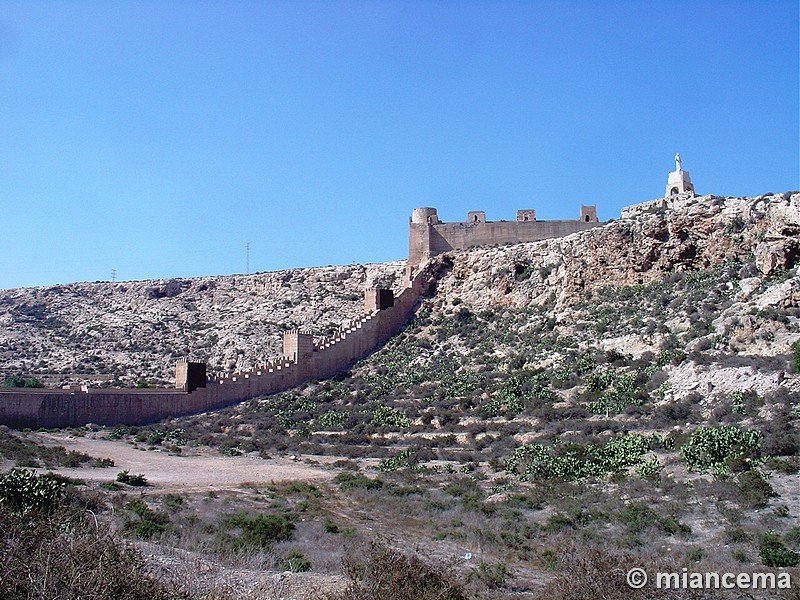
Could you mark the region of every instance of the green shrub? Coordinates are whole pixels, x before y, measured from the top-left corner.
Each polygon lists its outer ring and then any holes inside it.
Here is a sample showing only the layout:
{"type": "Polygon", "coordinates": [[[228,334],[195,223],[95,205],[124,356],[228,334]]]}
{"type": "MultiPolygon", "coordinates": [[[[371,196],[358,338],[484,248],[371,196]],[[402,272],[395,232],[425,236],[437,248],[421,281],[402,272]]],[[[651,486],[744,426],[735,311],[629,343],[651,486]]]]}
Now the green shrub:
{"type": "Polygon", "coordinates": [[[323,524],[324,529],[327,533],[336,534],[340,533],[340,529],[338,525],[334,522],[327,518],[323,524]]]}
{"type": "Polygon", "coordinates": [[[744,430],[732,425],[713,427],[700,426],[691,435],[689,440],[681,449],[682,458],[689,469],[694,471],[703,472],[711,470],[720,475],[726,475],[730,473],[728,463],[733,458],[746,458],[756,454],[761,444],[762,437],[760,432],[753,430],[744,430]]]}
{"type": "Polygon", "coordinates": [[[243,549],[254,550],[271,548],[275,542],[289,540],[294,529],[294,524],[281,515],[259,515],[253,518],[242,514],[238,514],[226,518],[226,527],[238,529],[239,533],[233,543],[234,549],[243,549]]]}
{"type": "Polygon", "coordinates": [[[745,543],[750,541],[751,537],[743,528],[739,527],[733,527],[726,530],[725,533],[725,540],[727,544],[745,543]]]}
{"type": "Polygon", "coordinates": [[[291,551],[281,565],[282,570],[296,573],[301,572],[306,572],[311,570],[311,563],[302,553],[295,551],[291,551]]]}
{"type": "Polygon", "coordinates": [[[574,518],[561,513],[556,513],[548,518],[547,522],[544,527],[544,530],[549,533],[555,533],[576,528],[577,524],[574,518]]]}
{"type": "Polygon", "coordinates": [[[124,484],[137,487],[148,486],[149,484],[143,474],[132,475],[126,470],[117,474],[116,481],[124,484]]]}
{"type": "Polygon", "coordinates": [[[411,422],[405,413],[401,410],[396,408],[385,406],[378,406],[373,412],[370,425],[377,427],[406,428],[410,426],[411,422]]]}
{"type": "Polygon", "coordinates": [[[143,500],[135,500],[130,502],[126,505],[126,509],[135,515],[136,519],[130,516],[126,517],[125,528],[130,531],[133,531],[137,537],[144,539],[148,539],[155,536],[160,535],[168,530],[170,522],[168,515],[162,512],[152,510],[143,500]]]}
{"type": "Polygon", "coordinates": [[[751,559],[749,555],[744,551],[740,549],[736,549],[732,551],[733,558],[738,562],[743,564],[750,563],[751,559]]]}
{"type": "Polygon", "coordinates": [[[624,472],[627,468],[640,465],[645,462],[644,455],[651,448],[647,437],[637,434],[628,434],[622,437],[613,438],[602,444],[561,444],[549,446],[542,444],[529,444],[518,447],[506,461],[506,471],[514,474],[524,481],[532,479],[562,479],[568,481],[580,480],[589,477],[602,477],[612,473],[624,472]]]}
{"type": "Polygon", "coordinates": [[[737,476],[738,487],[743,499],[744,504],[750,508],[763,508],[767,506],[770,497],[776,496],[775,491],[765,477],[758,470],[749,470],[741,473],[737,476]]]}
{"type": "Polygon", "coordinates": [[[25,514],[34,511],[52,512],[62,504],[66,496],[66,481],[62,478],[50,474],[38,475],[32,471],[16,468],[0,475],[0,504],[6,507],[14,513],[25,514]]]}
{"type": "Polygon", "coordinates": [[[5,378],[1,387],[10,388],[42,388],[45,386],[35,378],[26,378],[22,376],[12,376],[5,378]]]}
{"type": "Polygon", "coordinates": [[[481,561],[468,575],[468,581],[476,580],[481,582],[489,589],[498,589],[504,587],[513,574],[504,563],[498,562],[494,566],[481,561]]]}
{"type": "Polygon", "coordinates": [[[797,340],[792,346],[793,364],[795,373],[800,373],[800,340],[797,340]]]}
{"type": "Polygon", "coordinates": [[[334,479],[335,483],[339,484],[341,489],[350,489],[354,488],[371,489],[379,489],[383,487],[384,483],[379,479],[372,479],[360,473],[338,473],[334,479]]]}
{"type": "Polygon", "coordinates": [[[577,358],[575,365],[575,369],[578,375],[584,375],[591,372],[595,369],[596,365],[596,360],[592,353],[586,353],[577,358]]]}
{"type": "Polygon", "coordinates": [[[633,532],[638,533],[647,528],[656,525],[659,520],[659,516],[655,511],[648,507],[643,505],[634,504],[626,507],[619,513],[618,518],[620,522],[629,528],[633,532]]]}
{"type": "Polygon", "coordinates": [[[551,549],[544,549],[541,555],[542,561],[546,569],[551,570],[555,570],[559,565],[559,560],[557,552],[551,549]]]}
{"type": "Polygon", "coordinates": [[[395,456],[387,458],[379,462],[376,468],[380,471],[387,472],[395,471],[401,469],[413,467],[417,463],[416,456],[416,452],[411,448],[407,448],[395,456]]]}
{"type": "Polygon", "coordinates": [[[342,427],[348,418],[348,414],[345,412],[331,410],[319,416],[318,421],[319,426],[324,429],[338,429],[342,427]]]}
{"type": "Polygon", "coordinates": [[[121,425],[122,426],[117,426],[111,431],[109,435],[109,439],[115,440],[117,439],[121,439],[126,436],[131,432],[127,426],[121,425]]]}
{"type": "Polygon", "coordinates": [[[760,554],[762,561],[765,566],[779,568],[794,567],[800,564],[800,553],[788,549],[778,535],[773,532],[767,532],[762,537],[760,548],[760,554]]]}

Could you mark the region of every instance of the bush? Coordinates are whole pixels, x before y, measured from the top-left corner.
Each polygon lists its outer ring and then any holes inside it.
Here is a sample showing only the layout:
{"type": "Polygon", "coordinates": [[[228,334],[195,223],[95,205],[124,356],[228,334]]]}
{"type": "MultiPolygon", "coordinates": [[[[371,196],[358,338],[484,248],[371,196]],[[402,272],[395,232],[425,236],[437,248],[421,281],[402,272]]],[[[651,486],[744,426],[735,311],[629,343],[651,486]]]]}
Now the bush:
{"type": "Polygon", "coordinates": [[[623,437],[613,438],[602,444],[570,444],[556,445],[549,447],[542,444],[530,444],[518,447],[506,461],[506,471],[516,474],[521,480],[525,481],[536,478],[547,479],[556,478],[571,481],[593,477],[601,477],[613,473],[623,472],[630,467],[641,465],[645,462],[644,454],[649,451],[650,445],[648,439],[638,434],[628,434],[623,437]]]}
{"type": "Polygon", "coordinates": [[[493,566],[482,561],[477,567],[473,568],[468,577],[469,582],[474,580],[482,582],[488,589],[496,589],[504,587],[509,579],[513,578],[513,574],[504,563],[499,562],[493,566]]]}
{"type": "Polygon", "coordinates": [[[14,513],[23,515],[34,511],[51,512],[60,506],[65,498],[65,480],[50,474],[40,476],[29,470],[13,469],[0,476],[0,503],[14,513]]]}
{"type": "Polygon", "coordinates": [[[386,406],[378,406],[373,412],[371,424],[376,427],[405,428],[410,427],[411,421],[402,410],[386,406]]]}
{"type": "Polygon", "coordinates": [[[621,523],[627,526],[633,532],[638,533],[649,527],[657,524],[659,519],[658,514],[650,508],[642,505],[631,505],[626,507],[620,512],[618,517],[621,523]]]}
{"type": "Polygon", "coordinates": [[[781,568],[790,567],[794,567],[800,564],[800,553],[794,551],[787,548],[777,534],[773,532],[768,532],[762,536],[760,547],[760,555],[764,566],[781,568]]]}
{"type": "Polygon", "coordinates": [[[800,341],[796,341],[792,346],[793,360],[793,364],[795,373],[800,373],[800,341]]]}
{"type": "Polygon", "coordinates": [[[640,590],[631,589],[625,582],[625,574],[633,565],[641,563],[641,559],[632,555],[594,547],[571,547],[559,549],[557,561],[562,567],[559,573],[549,581],[540,593],[539,598],[553,600],[584,600],[592,598],[621,598],[640,600],[653,600],[664,596],[653,595],[654,589],[640,590]]]}
{"type": "Polygon", "coordinates": [[[165,513],[152,510],[146,503],[140,500],[130,501],[125,508],[138,518],[126,518],[125,527],[128,531],[133,531],[137,537],[144,539],[148,539],[166,532],[170,523],[169,517],[165,513]]]}
{"type": "Polygon", "coordinates": [[[318,421],[319,426],[324,429],[338,429],[343,427],[348,417],[348,413],[340,411],[331,410],[319,416],[318,421]]]}
{"type": "Polygon", "coordinates": [[[306,572],[311,570],[311,562],[301,553],[296,551],[292,551],[281,565],[281,569],[285,571],[298,572],[306,572]]]}
{"type": "Polygon", "coordinates": [[[229,528],[235,528],[241,530],[233,543],[234,549],[243,549],[254,550],[271,548],[275,542],[288,540],[291,536],[294,529],[294,524],[284,517],[279,515],[259,515],[255,517],[250,517],[241,514],[228,517],[226,524],[229,528]]]}
{"type": "Polygon", "coordinates": [[[2,384],[2,387],[9,388],[42,388],[45,386],[35,378],[27,378],[19,376],[6,377],[2,384]]]}
{"type": "Polygon", "coordinates": [[[407,555],[394,550],[382,543],[373,541],[363,549],[350,549],[342,561],[343,571],[348,580],[347,586],[343,591],[325,596],[326,600],[373,600],[377,598],[384,598],[394,600],[468,600],[462,587],[451,570],[440,565],[427,563],[416,555],[407,555]]]}
{"type": "Polygon", "coordinates": [[[763,508],[767,506],[770,497],[777,496],[771,485],[759,471],[755,470],[741,472],[737,477],[739,490],[745,505],[750,508],[763,508]]]}
{"type": "Polygon", "coordinates": [[[334,479],[335,483],[339,484],[341,489],[363,488],[364,489],[379,489],[383,487],[384,483],[379,479],[372,479],[360,473],[353,474],[351,473],[338,473],[334,479]]]}
{"type": "Polygon", "coordinates": [[[700,426],[692,433],[688,442],[681,449],[681,455],[688,468],[693,471],[704,472],[711,470],[720,476],[729,474],[729,461],[736,458],[746,458],[756,454],[761,444],[762,437],[759,431],[751,430],[742,430],[734,425],[715,427],[700,426]]]}
{"type": "Polygon", "coordinates": [[[64,507],[49,515],[42,513],[21,517],[0,506],[0,520],[3,524],[0,540],[0,554],[3,566],[0,570],[0,598],[35,598],[39,600],[58,600],[68,598],[90,598],[98,600],[165,600],[178,597],[176,591],[147,574],[145,564],[139,553],[129,547],[102,524],[98,524],[86,511],[77,511],[64,507]]]}
{"type": "Polygon", "coordinates": [[[144,486],[148,486],[149,484],[143,474],[134,475],[130,475],[128,471],[126,470],[117,474],[116,481],[122,483],[132,486],[139,487],[144,486]]]}

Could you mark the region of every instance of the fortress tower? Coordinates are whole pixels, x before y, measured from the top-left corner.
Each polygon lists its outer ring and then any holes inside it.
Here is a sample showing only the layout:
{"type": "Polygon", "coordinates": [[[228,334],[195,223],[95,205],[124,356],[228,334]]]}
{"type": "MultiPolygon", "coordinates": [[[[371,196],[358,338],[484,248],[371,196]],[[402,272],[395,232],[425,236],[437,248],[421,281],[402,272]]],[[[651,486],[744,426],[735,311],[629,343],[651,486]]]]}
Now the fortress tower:
{"type": "Polygon", "coordinates": [[[676,166],[676,170],[669,173],[665,196],[667,198],[683,194],[688,194],[692,197],[695,195],[694,188],[689,175],[687,171],[682,170],[680,153],[675,155],[676,166]]]}

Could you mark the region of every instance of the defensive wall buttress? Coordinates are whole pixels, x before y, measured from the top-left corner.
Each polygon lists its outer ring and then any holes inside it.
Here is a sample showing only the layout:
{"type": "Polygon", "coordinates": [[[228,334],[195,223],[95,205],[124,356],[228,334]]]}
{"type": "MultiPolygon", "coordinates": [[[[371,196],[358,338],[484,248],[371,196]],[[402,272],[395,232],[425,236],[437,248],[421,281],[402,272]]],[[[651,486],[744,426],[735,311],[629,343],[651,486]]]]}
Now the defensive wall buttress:
{"type": "Polygon", "coordinates": [[[487,222],[484,211],[469,212],[467,221],[460,223],[440,223],[435,207],[414,209],[409,226],[409,256],[403,290],[395,297],[391,290],[377,289],[365,291],[364,316],[343,326],[333,337],[315,339],[310,331],[292,330],[283,335],[283,355],[257,368],[217,379],[207,379],[206,363],[179,361],[176,366],[175,389],[140,390],[75,387],[68,389],[0,389],[0,424],[20,428],[79,426],[89,423],[104,425],[148,423],[172,417],[209,411],[260,396],[280,392],[309,381],[327,379],[344,371],[356,361],[379,348],[410,319],[428,279],[424,266],[429,259],[444,252],[485,244],[528,242],[563,236],[600,225],[594,206],[581,206],[580,218],[575,220],[538,221],[534,210],[519,210],[516,221],[487,222]]]}

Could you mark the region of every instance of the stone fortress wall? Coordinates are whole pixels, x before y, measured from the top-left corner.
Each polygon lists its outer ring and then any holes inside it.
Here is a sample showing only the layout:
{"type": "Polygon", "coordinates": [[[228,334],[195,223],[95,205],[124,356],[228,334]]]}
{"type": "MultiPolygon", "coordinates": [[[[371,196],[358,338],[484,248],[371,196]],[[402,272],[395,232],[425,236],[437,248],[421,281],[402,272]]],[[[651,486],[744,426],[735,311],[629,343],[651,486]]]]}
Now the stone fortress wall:
{"type": "Polygon", "coordinates": [[[601,225],[598,220],[595,206],[585,206],[581,205],[579,218],[574,220],[560,220],[540,221],[536,219],[535,211],[530,209],[518,210],[515,221],[487,221],[485,211],[473,211],[468,213],[466,221],[453,223],[439,221],[437,209],[428,207],[414,209],[409,224],[409,243],[408,276],[413,275],[417,266],[432,257],[445,252],[483,245],[530,242],[565,236],[601,225]]]}
{"type": "Polygon", "coordinates": [[[426,283],[425,271],[420,271],[395,298],[390,289],[368,290],[365,294],[365,312],[363,316],[345,325],[334,336],[316,339],[310,331],[292,330],[285,333],[283,339],[283,355],[253,370],[235,373],[220,379],[206,380],[206,363],[179,361],[176,366],[176,389],[97,389],[82,387],[75,389],[0,389],[0,424],[16,428],[40,428],[80,426],[90,423],[102,425],[143,424],[181,415],[194,414],[216,409],[259,396],[283,391],[309,381],[333,377],[382,345],[410,319],[426,283]]]}
{"type": "Polygon", "coordinates": [[[582,206],[580,220],[537,221],[534,210],[521,210],[515,222],[486,222],[485,212],[470,212],[466,223],[440,223],[433,208],[414,209],[409,228],[409,257],[404,289],[395,298],[391,290],[377,289],[365,291],[365,315],[343,327],[332,337],[317,339],[309,331],[293,330],[283,334],[283,355],[258,368],[217,379],[207,379],[205,363],[179,361],[176,366],[176,389],[147,390],[94,388],[60,389],[0,389],[0,424],[20,428],[79,426],[89,423],[104,425],[149,423],[167,418],[213,410],[262,395],[277,393],[309,381],[326,379],[341,373],[356,361],[380,347],[410,319],[426,283],[424,265],[429,258],[445,252],[482,244],[526,242],[562,236],[599,225],[594,206],[582,206]]]}
{"type": "MultiPolygon", "coordinates": [[[[257,397],[286,390],[306,382],[333,377],[380,347],[410,319],[430,278],[424,268],[429,259],[441,253],[481,245],[530,242],[559,237],[586,230],[600,225],[595,206],[581,206],[579,219],[573,220],[537,221],[534,209],[519,210],[515,221],[488,222],[484,211],[469,212],[464,223],[444,223],[439,221],[436,208],[415,208],[409,222],[409,256],[404,288],[396,298],[390,289],[366,290],[364,315],[341,328],[333,337],[315,339],[309,331],[293,330],[283,334],[283,355],[255,369],[212,380],[207,379],[205,363],[180,361],[176,364],[176,388],[152,390],[74,388],[68,389],[0,389],[0,424],[16,428],[41,428],[77,426],[93,423],[101,425],[142,424],[177,416],[205,412],[257,397]]],[[[688,172],[682,171],[680,157],[676,155],[676,171],[669,174],[666,197],[622,210],[623,219],[641,211],[675,206],[695,196],[688,172]]]]}

